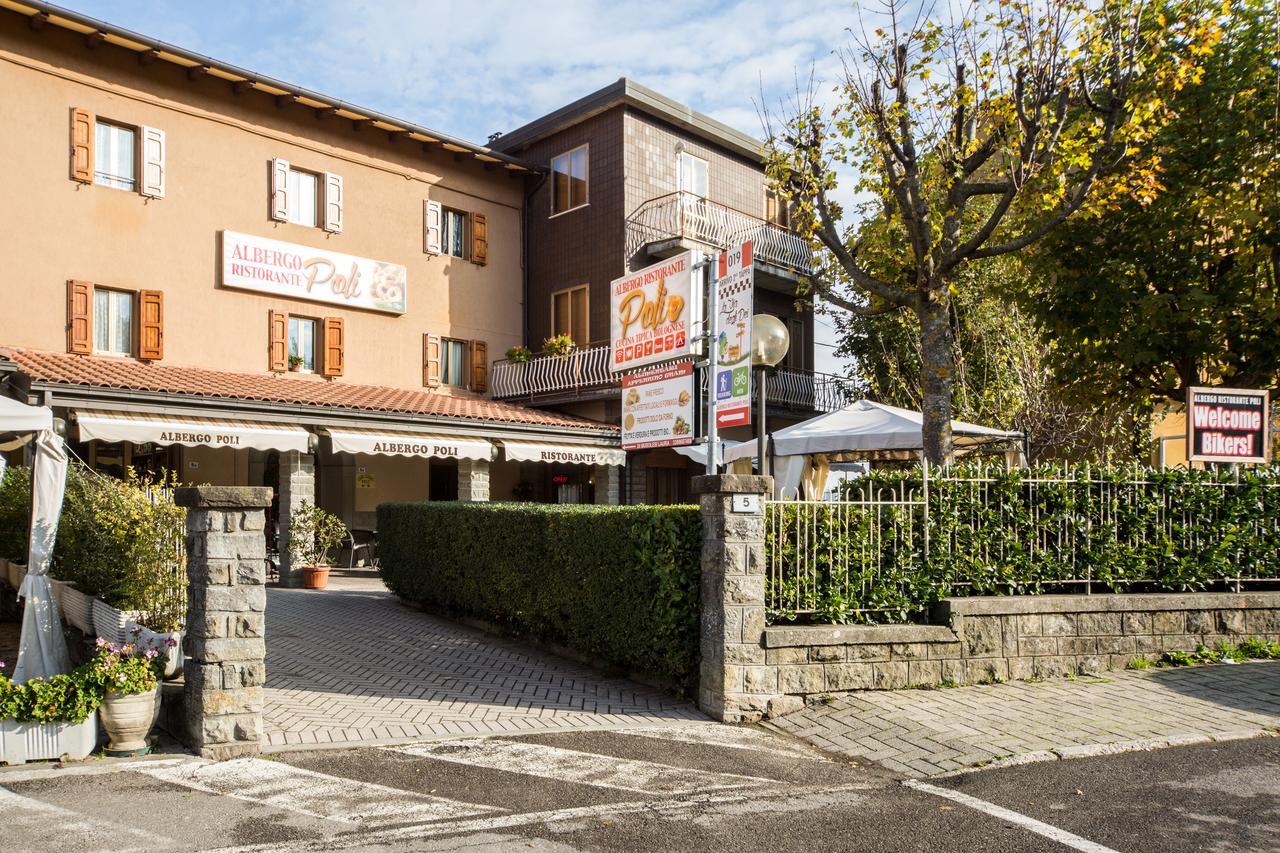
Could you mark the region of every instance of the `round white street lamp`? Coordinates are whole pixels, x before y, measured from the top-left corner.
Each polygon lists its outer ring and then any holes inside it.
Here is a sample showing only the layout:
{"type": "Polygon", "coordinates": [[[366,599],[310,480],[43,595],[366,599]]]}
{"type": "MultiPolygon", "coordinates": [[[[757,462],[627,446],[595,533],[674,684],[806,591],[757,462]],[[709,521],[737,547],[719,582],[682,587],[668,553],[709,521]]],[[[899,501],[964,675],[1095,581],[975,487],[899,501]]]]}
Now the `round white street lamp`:
{"type": "Polygon", "coordinates": [[[757,314],[752,317],[752,342],[751,363],[757,370],[758,411],[757,416],[758,470],[761,475],[768,475],[766,416],[766,369],[775,366],[785,358],[790,346],[789,332],[785,324],[775,316],[764,314],[757,314]]]}

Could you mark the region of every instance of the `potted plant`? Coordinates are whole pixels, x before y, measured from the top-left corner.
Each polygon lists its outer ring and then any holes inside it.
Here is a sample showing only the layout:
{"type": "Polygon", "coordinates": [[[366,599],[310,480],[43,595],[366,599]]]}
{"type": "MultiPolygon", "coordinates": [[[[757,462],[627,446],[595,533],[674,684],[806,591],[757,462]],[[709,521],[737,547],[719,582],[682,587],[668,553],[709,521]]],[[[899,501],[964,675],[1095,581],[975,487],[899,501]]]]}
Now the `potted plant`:
{"type": "Polygon", "coordinates": [[[522,345],[517,345],[507,350],[505,354],[507,361],[514,363],[526,363],[531,357],[531,351],[526,347],[522,345]]]}
{"type": "Polygon", "coordinates": [[[288,361],[290,372],[299,372],[301,371],[304,360],[300,355],[290,355],[288,361]]]}
{"type": "Polygon", "coordinates": [[[544,352],[549,356],[556,357],[569,355],[576,348],[576,344],[568,334],[559,334],[544,340],[544,352]]]}
{"type": "Polygon", "coordinates": [[[324,589],[327,585],[330,566],[326,561],[328,552],[337,547],[348,534],[347,526],[335,516],[314,505],[304,501],[292,517],[289,532],[289,547],[291,556],[301,565],[304,589],[324,589]]]}
{"type": "Polygon", "coordinates": [[[121,644],[111,643],[98,638],[95,656],[89,665],[91,679],[103,691],[98,713],[109,740],[106,753],[113,756],[135,756],[149,752],[147,737],[159,714],[161,698],[159,687],[162,662],[156,648],[144,648],[135,642],[121,644]]]}
{"type": "Polygon", "coordinates": [[[14,684],[4,673],[5,662],[0,661],[0,763],[14,764],[38,760],[83,759],[92,752],[97,740],[95,712],[99,704],[101,692],[94,682],[88,664],[70,673],[31,679],[22,684],[14,684]]]}

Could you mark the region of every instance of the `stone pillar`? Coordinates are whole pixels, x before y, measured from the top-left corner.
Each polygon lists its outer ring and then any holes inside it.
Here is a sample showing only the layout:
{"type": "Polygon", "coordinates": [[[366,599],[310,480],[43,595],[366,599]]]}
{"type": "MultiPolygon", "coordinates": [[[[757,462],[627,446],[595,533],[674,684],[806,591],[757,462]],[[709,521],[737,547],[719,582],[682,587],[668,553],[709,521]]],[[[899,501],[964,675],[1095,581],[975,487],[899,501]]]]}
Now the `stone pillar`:
{"type": "Polygon", "coordinates": [[[616,505],[620,504],[621,487],[623,468],[619,466],[611,466],[601,465],[594,467],[594,475],[593,475],[595,503],[602,505],[616,505]]]}
{"type": "Polygon", "coordinates": [[[301,570],[293,565],[293,560],[289,550],[289,528],[295,511],[305,502],[314,505],[316,500],[314,455],[297,451],[286,451],[279,455],[279,510],[278,514],[279,576],[281,587],[297,587],[301,585],[301,570]]]}
{"type": "Polygon", "coordinates": [[[188,744],[201,756],[218,760],[260,753],[262,736],[263,687],[266,679],[265,650],[266,565],[265,510],[272,500],[270,487],[195,486],[176,489],[174,502],[187,509],[186,549],[189,579],[186,651],[190,658],[185,668],[185,725],[188,744]]]}
{"type": "Polygon", "coordinates": [[[474,460],[460,459],[458,463],[458,500],[466,502],[488,502],[490,498],[490,460],[474,460]]]}
{"type": "Polygon", "coordinates": [[[626,476],[628,485],[627,492],[629,504],[644,504],[648,502],[647,488],[648,484],[647,467],[643,465],[640,455],[629,454],[628,462],[621,476],[626,476]]]}
{"type": "Polygon", "coordinates": [[[699,706],[710,716],[724,722],[753,721],[782,710],[769,705],[784,699],[778,693],[777,666],[767,666],[764,644],[765,610],[764,499],[772,490],[772,477],[733,475],[701,476],[693,478],[693,491],[700,496],[703,537],[701,563],[701,660],[699,706]],[[745,499],[746,505],[733,506],[735,497],[745,499]]]}

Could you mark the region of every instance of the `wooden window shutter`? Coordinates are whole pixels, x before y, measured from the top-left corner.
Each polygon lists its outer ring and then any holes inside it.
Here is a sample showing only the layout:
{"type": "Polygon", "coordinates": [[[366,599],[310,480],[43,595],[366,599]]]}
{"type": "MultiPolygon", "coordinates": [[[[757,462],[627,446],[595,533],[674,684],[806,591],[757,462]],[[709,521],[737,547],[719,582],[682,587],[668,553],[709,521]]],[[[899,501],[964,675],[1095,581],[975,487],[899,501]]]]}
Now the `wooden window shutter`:
{"type": "Polygon", "coordinates": [[[424,204],[424,252],[430,254],[442,254],[442,207],[439,202],[427,200],[424,204]]]}
{"type": "Polygon", "coordinates": [[[163,292],[153,290],[143,290],[138,292],[139,339],[139,359],[155,361],[163,359],[163,292]]]}
{"type": "Polygon", "coordinates": [[[269,371],[283,372],[288,370],[288,314],[283,312],[269,311],[269,371]]]}
{"type": "Polygon", "coordinates": [[[488,239],[487,234],[487,217],[481,213],[471,213],[472,248],[471,259],[476,265],[483,266],[487,264],[488,239]]]}
{"type": "Polygon", "coordinates": [[[287,221],[288,215],[288,175],[291,166],[288,161],[280,158],[274,158],[271,162],[270,197],[270,218],[277,221],[287,221]]]}
{"type": "Polygon", "coordinates": [[[487,391],[487,345],[485,341],[473,340],[470,342],[471,382],[471,390],[477,393],[483,393],[487,391]]]}
{"type": "Polygon", "coordinates": [[[343,376],[345,365],[345,359],[344,355],[345,343],[344,322],[342,318],[336,317],[328,317],[323,319],[323,362],[321,368],[322,375],[329,377],[343,376]]]}
{"type": "Polygon", "coordinates": [[[141,174],[140,195],[152,198],[161,198],[165,197],[166,181],[165,165],[166,151],[166,139],[164,131],[156,128],[142,127],[140,133],[142,143],[141,150],[141,174]]]}
{"type": "Polygon", "coordinates": [[[342,176],[326,171],[323,176],[324,192],[324,205],[323,230],[332,233],[341,233],[343,229],[344,185],[342,176]]]}
{"type": "Polygon", "coordinates": [[[425,387],[438,387],[441,383],[441,339],[439,335],[427,333],[423,337],[423,383],[425,387]]]}
{"type": "Polygon", "coordinates": [[[74,107],[71,111],[70,140],[70,178],[81,183],[92,183],[94,179],[94,158],[95,118],[94,113],[74,107]]]}
{"type": "Polygon", "coordinates": [[[92,352],[93,284],[86,281],[68,280],[67,334],[67,350],[71,353],[88,354],[92,352]]]}

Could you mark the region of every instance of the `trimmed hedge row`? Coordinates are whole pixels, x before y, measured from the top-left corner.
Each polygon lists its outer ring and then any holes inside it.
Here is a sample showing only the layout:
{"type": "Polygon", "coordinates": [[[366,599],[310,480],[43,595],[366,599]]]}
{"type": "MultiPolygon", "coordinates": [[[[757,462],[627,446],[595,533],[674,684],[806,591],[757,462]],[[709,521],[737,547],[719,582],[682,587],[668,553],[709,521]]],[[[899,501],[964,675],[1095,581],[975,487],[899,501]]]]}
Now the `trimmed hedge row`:
{"type": "Polygon", "coordinates": [[[566,506],[529,503],[386,503],[378,507],[379,568],[386,585],[402,599],[480,618],[566,646],[630,671],[655,677],[680,690],[693,692],[698,670],[701,521],[696,506],[566,506]]]}

